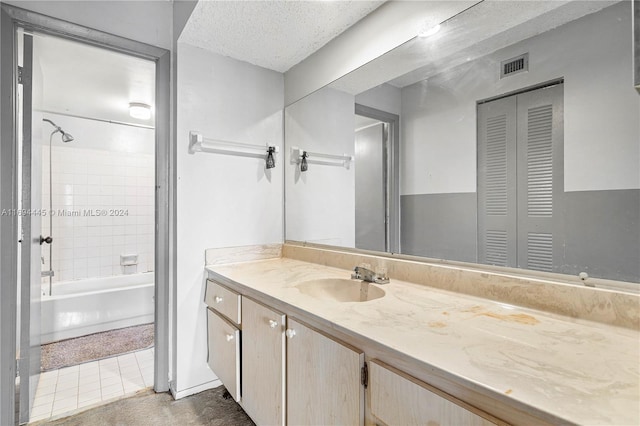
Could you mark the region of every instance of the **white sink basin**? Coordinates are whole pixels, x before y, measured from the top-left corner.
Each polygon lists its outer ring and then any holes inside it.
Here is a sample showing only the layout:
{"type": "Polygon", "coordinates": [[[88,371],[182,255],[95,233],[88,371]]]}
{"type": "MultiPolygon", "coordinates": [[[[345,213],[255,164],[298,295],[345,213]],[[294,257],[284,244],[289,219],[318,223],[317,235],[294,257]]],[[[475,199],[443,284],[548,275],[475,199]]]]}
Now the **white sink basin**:
{"type": "Polygon", "coordinates": [[[321,300],[327,300],[341,302],[365,302],[383,297],[386,294],[384,290],[370,283],[357,280],[329,278],[327,279],[320,279],[308,281],[301,283],[296,286],[301,293],[321,300]]]}

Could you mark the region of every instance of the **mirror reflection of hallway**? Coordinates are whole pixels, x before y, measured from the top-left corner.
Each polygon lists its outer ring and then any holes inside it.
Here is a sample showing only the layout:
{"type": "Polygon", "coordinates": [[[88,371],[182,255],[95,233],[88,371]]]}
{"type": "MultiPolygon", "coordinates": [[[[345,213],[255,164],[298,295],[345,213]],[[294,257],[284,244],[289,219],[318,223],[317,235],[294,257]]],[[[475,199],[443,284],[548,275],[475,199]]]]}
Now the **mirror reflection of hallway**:
{"type": "Polygon", "coordinates": [[[400,115],[379,109],[384,106],[383,102],[378,109],[360,104],[356,98],[354,119],[355,189],[355,247],[359,249],[393,252],[399,252],[399,178],[398,171],[399,133],[400,115]]]}
{"type": "Polygon", "coordinates": [[[387,141],[388,125],[378,120],[356,114],[355,143],[355,248],[370,250],[386,251],[388,238],[387,225],[387,167],[386,163],[387,153],[387,141]]]}

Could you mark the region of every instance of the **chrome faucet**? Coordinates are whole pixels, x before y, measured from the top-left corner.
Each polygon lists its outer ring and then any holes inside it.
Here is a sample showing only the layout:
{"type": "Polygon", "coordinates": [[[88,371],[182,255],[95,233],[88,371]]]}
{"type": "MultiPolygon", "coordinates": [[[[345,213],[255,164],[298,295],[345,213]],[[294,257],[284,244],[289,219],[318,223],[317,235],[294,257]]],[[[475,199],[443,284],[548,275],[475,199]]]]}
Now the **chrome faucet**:
{"type": "Polygon", "coordinates": [[[356,266],[354,269],[354,273],[352,273],[351,278],[361,280],[372,283],[381,284],[385,284],[389,283],[389,279],[386,273],[379,274],[369,269],[362,266],[356,266]]]}

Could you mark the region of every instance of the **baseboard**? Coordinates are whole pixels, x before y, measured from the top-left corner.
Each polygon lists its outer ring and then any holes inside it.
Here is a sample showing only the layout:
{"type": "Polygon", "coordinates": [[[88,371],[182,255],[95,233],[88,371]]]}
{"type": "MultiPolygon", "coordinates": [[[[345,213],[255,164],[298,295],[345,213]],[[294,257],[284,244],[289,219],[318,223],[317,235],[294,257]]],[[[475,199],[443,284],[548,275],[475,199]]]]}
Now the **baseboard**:
{"type": "Polygon", "coordinates": [[[215,388],[221,386],[222,382],[218,379],[205,383],[189,388],[181,390],[177,390],[174,388],[175,384],[174,382],[170,382],[169,386],[171,394],[175,400],[177,400],[206,390],[215,388]]]}

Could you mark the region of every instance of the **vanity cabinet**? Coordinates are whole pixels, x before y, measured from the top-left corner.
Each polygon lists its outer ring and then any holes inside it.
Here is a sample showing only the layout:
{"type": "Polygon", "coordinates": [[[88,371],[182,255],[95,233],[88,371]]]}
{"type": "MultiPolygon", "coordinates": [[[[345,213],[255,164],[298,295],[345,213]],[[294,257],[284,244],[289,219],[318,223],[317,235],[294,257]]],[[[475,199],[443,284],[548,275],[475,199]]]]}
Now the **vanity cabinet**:
{"type": "Polygon", "coordinates": [[[246,297],[242,297],[242,406],[249,416],[259,425],[285,425],[285,326],[286,316],[246,297]]]}
{"type": "Polygon", "coordinates": [[[208,364],[224,385],[235,401],[240,401],[241,395],[241,366],[240,359],[241,351],[240,332],[239,325],[241,321],[241,295],[211,280],[206,280],[205,301],[208,307],[207,312],[208,364]]]}
{"type": "Polygon", "coordinates": [[[448,425],[489,426],[503,423],[457,399],[435,388],[377,360],[372,360],[368,365],[369,380],[369,399],[371,414],[385,424],[393,425],[397,424],[408,425],[448,425]]]}
{"type": "Polygon", "coordinates": [[[386,425],[455,425],[476,426],[505,425],[502,421],[442,391],[376,359],[368,361],[366,367],[364,351],[353,347],[324,332],[273,308],[208,279],[205,297],[207,303],[209,356],[208,363],[232,396],[258,425],[364,425],[366,412],[367,424],[386,425]]]}
{"type": "Polygon", "coordinates": [[[207,309],[208,323],[208,364],[225,386],[227,390],[236,402],[240,400],[240,330],[211,309],[207,309]]]}
{"type": "Polygon", "coordinates": [[[361,384],[361,369],[364,364],[364,353],[332,338],[294,319],[288,318],[286,334],[287,338],[287,423],[291,425],[362,425],[364,421],[364,388],[361,384]]]}

